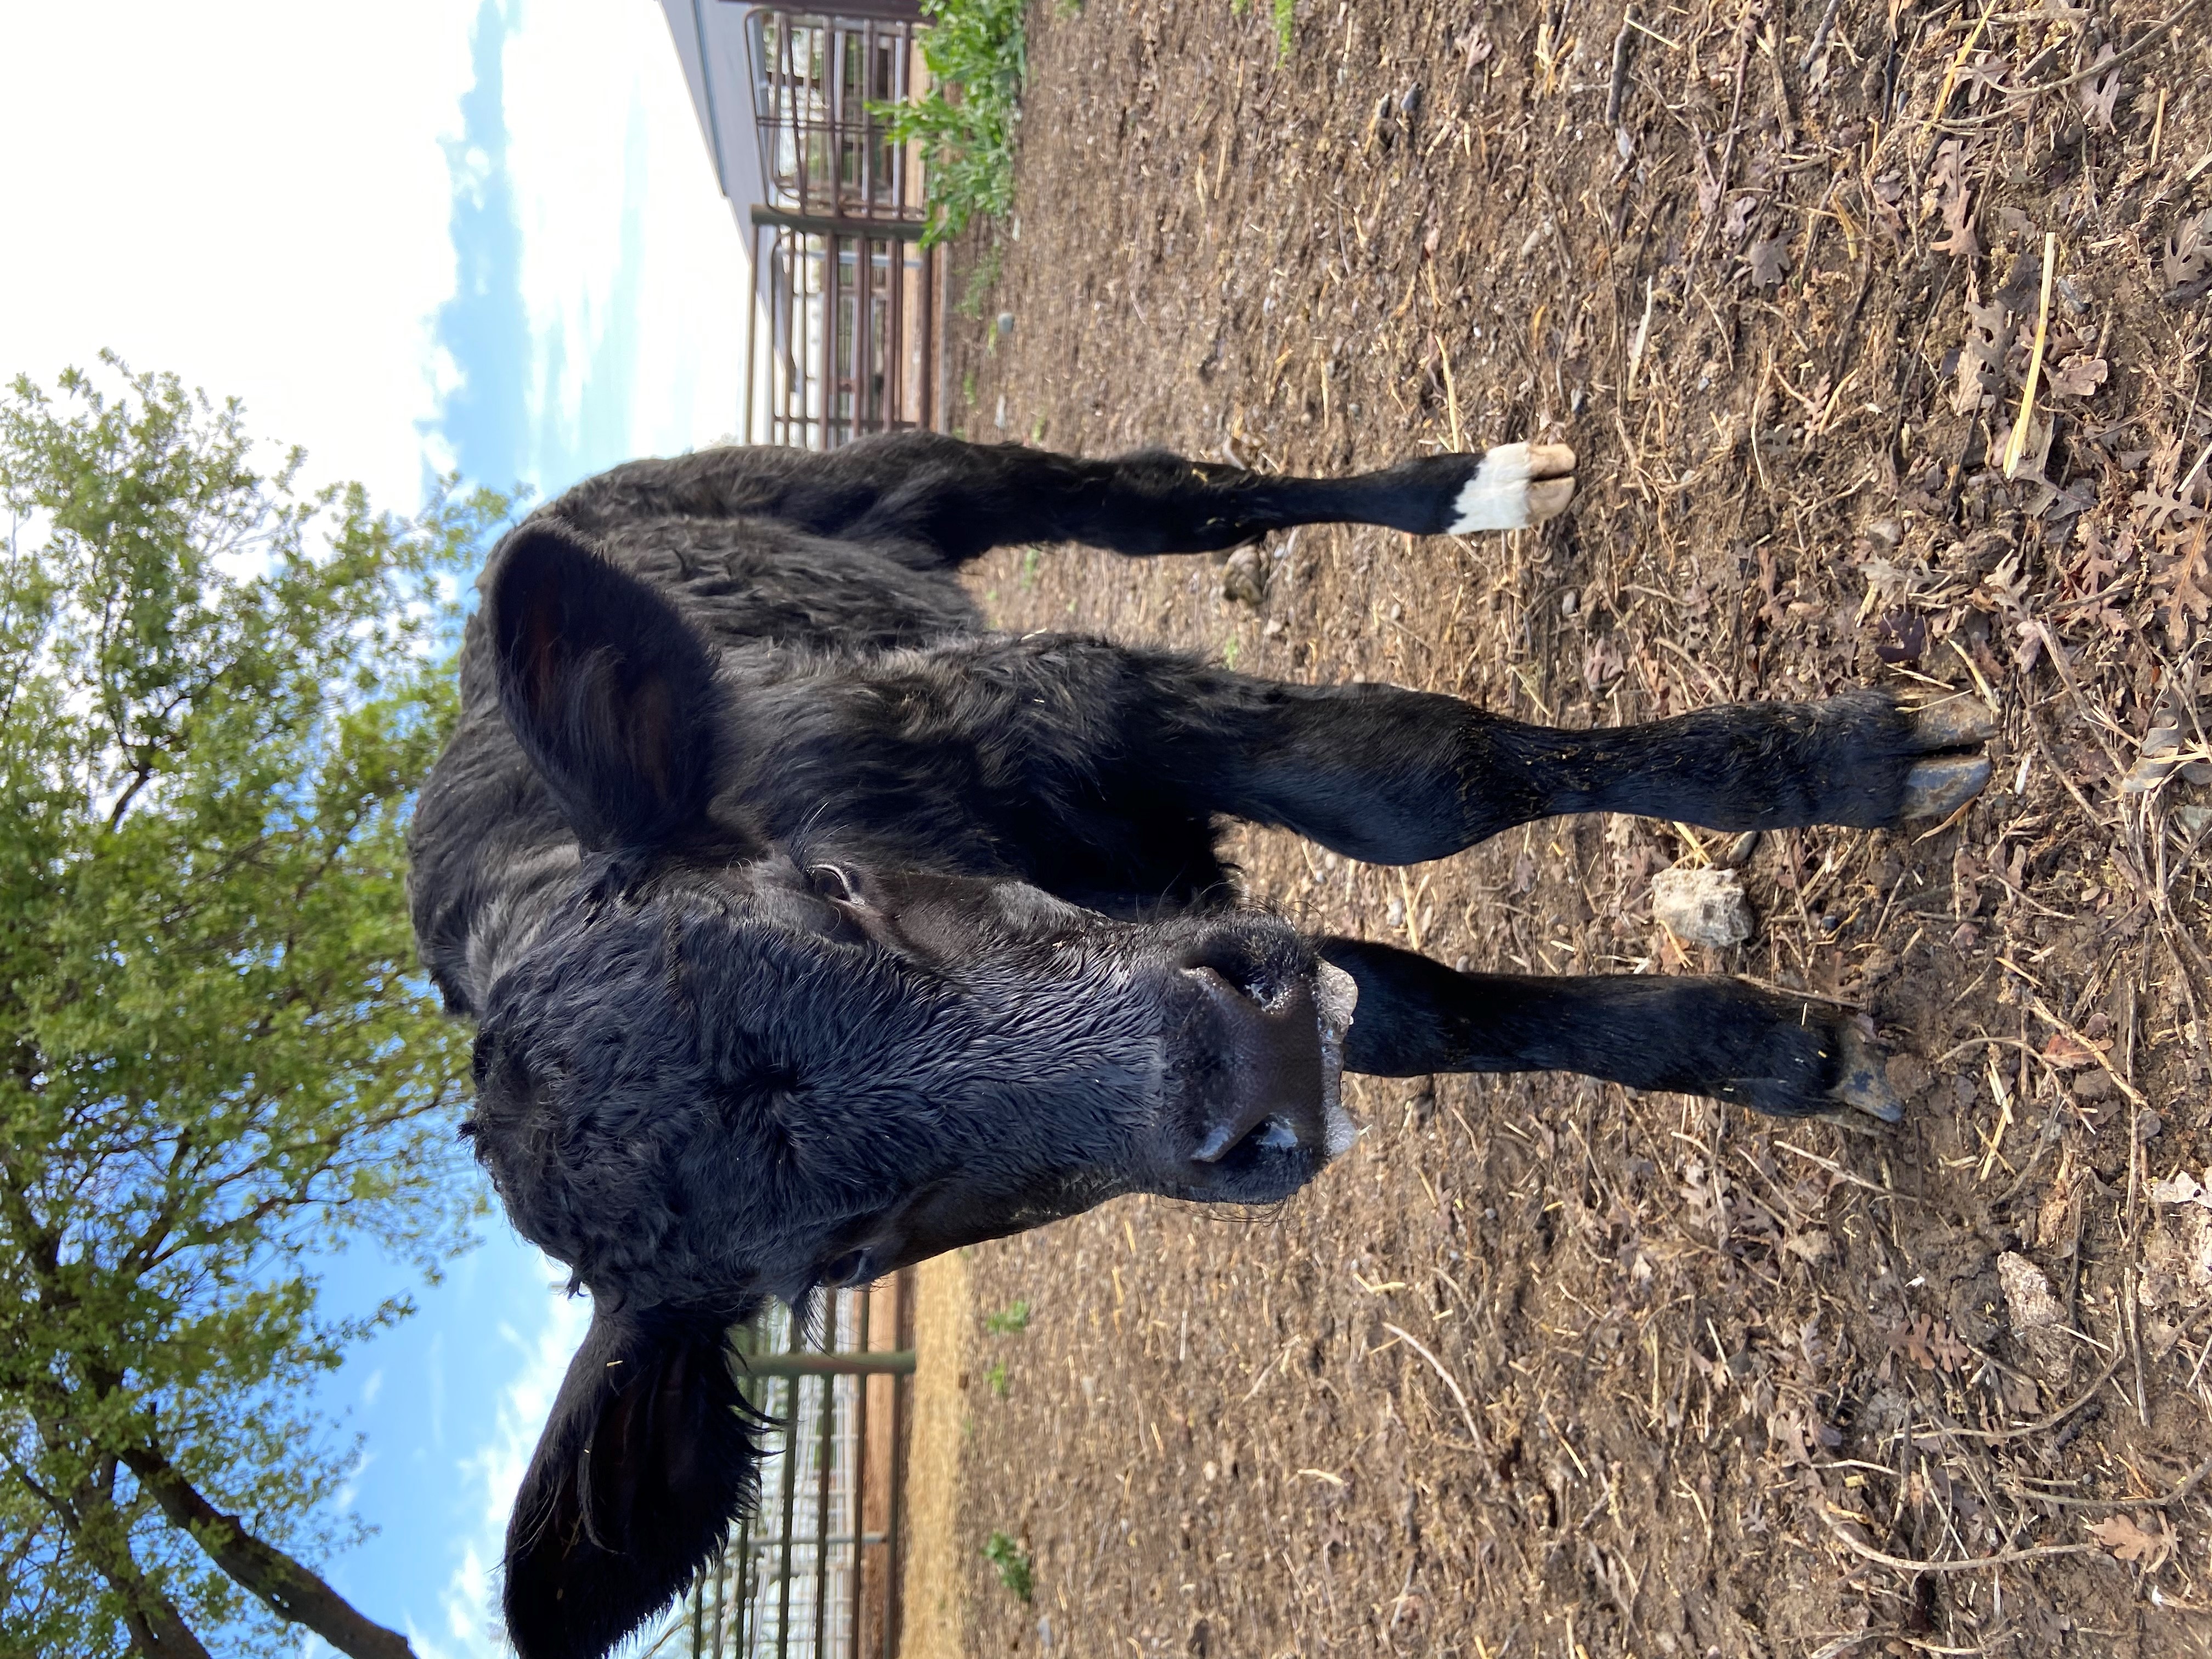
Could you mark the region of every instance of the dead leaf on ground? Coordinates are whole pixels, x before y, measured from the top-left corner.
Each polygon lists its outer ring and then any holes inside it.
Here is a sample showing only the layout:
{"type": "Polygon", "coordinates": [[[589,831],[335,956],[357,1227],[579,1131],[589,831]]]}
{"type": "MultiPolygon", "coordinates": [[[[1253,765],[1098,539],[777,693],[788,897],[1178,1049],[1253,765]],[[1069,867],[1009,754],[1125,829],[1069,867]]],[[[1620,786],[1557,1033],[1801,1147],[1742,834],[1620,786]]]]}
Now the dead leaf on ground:
{"type": "MultiPolygon", "coordinates": [[[[2106,132],[2115,131],[2114,113],[2116,100],[2123,88],[2118,67],[2093,76],[2080,85],[2079,96],[2085,124],[2093,131],[2106,132]]],[[[2093,68],[2100,69],[2117,56],[2116,49],[2108,43],[2101,51],[2093,68]]]]}
{"type": "Polygon", "coordinates": [[[2053,1033],[2045,1046],[2041,1054],[2046,1062],[2063,1071],[2072,1071],[2099,1063],[2099,1056],[2094,1050],[2065,1032],[2053,1033]]]}
{"type": "Polygon", "coordinates": [[[1537,866],[1530,850],[1525,847],[1519,851],[1515,859],[1508,889],[1510,894],[1516,896],[1525,895],[1534,887],[1537,876],[1537,866]]]}
{"type": "Polygon", "coordinates": [[[1939,1322],[1925,1313],[1899,1328],[1891,1337],[1891,1346],[1922,1370],[1953,1374],[1973,1357],[1973,1350],[1957,1337],[1948,1321],[1939,1322]]]}
{"type": "Polygon", "coordinates": [[[2120,1560],[2140,1565],[2147,1571],[2156,1571],[2170,1555],[2174,1540],[2160,1528],[2156,1532],[2147,1530],[2138,1521],[2125,1515],[2116,1515],[2087,1526],[2088,1533],[2120,1560]]]}
{"type": "Polygon", "coordinates": [[[2212,762],[2202,757],[2204,727],[2196,694],[2197,678],[2197,664],[2191,660],[2168,678],[2161,691],[2136,758],[2120,787],[2128,794],[2154,792],[2178,769],[2188,782],[2212,781],[2212,762]]]}
{"type": "Polygon", "coordinates": [[[1964,71],[1966,102],[1978,106],[1986,94],[2002,96],[2006,92],[2005,79],[2012,67],[2008,60],[1995,52],[1984,51],[1978,53],[1964,71]]]}
{"type": "Polygon", "coordinates": [[[1934,251],[1960,258],[1973,259],[1978,257],[1981,248],[1972,224],[1969,199],[1962,191],[1955,201],[1946,204],[1944,217],[1946,235],[1932,245],[1934,251]]]}
{"type": "Polygon", "coordinates": [[[2197,297],[2212,287],[2212,209],[2182,222],[2166,240],[2161,269],[2172,291],[2166,296],[2171,301],[2197,297]]]}
{"type": "Polygon", "coordinates": [[[1964,146],[1960,140],[1951,138],[1939,148],[1936,161],[1930,176],[1930,194],[1939,211],[1946,231],[1946,237],[1934,244],[1935,250],[1957,258],[1977,258],[1981,250],[1973,226],[1971,193],[1966,177],[1964,146]]]}
{"type": "MultiPolygon", "coordinates": [[[[2147,1190],[2153,1202],[2161,1204],[2194,1204],[2212,1209],[2212,1189],[2185,1170],[2177,1170],[2173,1175],[2153,1182],[2147,1190]]],[[[2212,1169],[2207,1169],[2206,1175],[2212,1177],[2212,1169]]]]}
{"type": "Polygon", "coordinates": [[[2047,385],[2051,395],[2072,398],[2087,398],[2094,394],[2108,378],[2109,368],[2104,358],[2077,352],[2066,357],[2048,377],[2047,385]]]}
{"type": "MultiPolygon", "coordinates": [[[[2195,517],[2194,529],[2160,538],[2169,555],[2151,577],[2154,587],[2165,596],[2168,637],[2177,648],[2186,646],[2191,620],[2201,623],[2212,615],[2212,570],[2207,568],[2207,521],[2202,509],[2184,508],[2195,517]]],[[[2176,505],[2170,501],[2161,503],[2168,507],[2176,505]]]]}
{"type": "Polygon", "coordinates": [[[2015,336],[2017,323],[2014,315],[2001,300],[1986,305],[1970,300],[1966,301],[1967,330],[1958,359],[1956,387],[1952,404],[1954,414],[1970,414],[1993,403],[2003,390],[2003,367],[2015,336]]]}

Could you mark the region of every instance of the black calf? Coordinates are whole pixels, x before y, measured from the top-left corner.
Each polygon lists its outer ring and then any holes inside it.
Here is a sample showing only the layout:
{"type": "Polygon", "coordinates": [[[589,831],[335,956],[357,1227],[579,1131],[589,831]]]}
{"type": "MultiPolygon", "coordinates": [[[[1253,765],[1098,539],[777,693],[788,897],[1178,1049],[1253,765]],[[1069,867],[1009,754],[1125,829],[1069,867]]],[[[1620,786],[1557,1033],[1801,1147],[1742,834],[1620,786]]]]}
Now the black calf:
{"type": "Polygon", "coordinates": [[[419,803],[413,899],[423,956],[453,1008],[477,1018],[476,1146],[520,1231],[570,1265],[595,1311],[520,1495],[508,1541],[506,1613],[524,1659],[599,1655],[681,1589],[750,1497],[758,1449],[723,1359],[720,1332],[758,1309],[1139,1191],[1246,1204],[1287,1197],[1351,1141],[1339,1074],[1560,1068],[1790,1114],[1894,1111],[1872,1054],[1832,1010],[1721,979],[1518,979],[1458,973],[1389,946],[1298,933],[1238,904],[1214,845],[1224,817],[1284,825],[1364,861],[1432,860],[1547,813],[1619,810],[1734,830],[1828,822],[1875,828],[1955,806],[1986,779],[1979,722],[1957,704],[1909,714],[1880,695],[1726,708],[1623,730],[1569,732],[1498,719],[1452,698],[1386,686],[1291,687],[1084,636],[990,635],[949,573],[991,545],[1073,538],[1136,555],[1224,547],[1287,525],[1346,519],[1418,532],[1521,527],[1567,504],[1572,453],[1521,444],[1338,481],[1277,478],[1155,454],[1096,463],[913,434],[823,455],[731,450],[617,468],[534,514],[495,555],[462,656],[462,723],[419,803]]]}

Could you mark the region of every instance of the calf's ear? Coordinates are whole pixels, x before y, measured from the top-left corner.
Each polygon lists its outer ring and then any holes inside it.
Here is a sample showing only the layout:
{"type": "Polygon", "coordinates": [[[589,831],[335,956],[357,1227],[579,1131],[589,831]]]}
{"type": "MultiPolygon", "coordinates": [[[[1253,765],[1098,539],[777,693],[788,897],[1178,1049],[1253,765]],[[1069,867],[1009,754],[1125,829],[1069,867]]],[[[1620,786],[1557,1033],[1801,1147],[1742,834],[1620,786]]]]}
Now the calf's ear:
{"type": "Polygon", "coordinates": [[[720,1331],[652,1331],[598,1310],[568,1370],[517,1497],[507,1537],[503,1609],[519,1659],[598,1659],[684,1591],[755,1499],[762,1420],[747,1407],[735,1384],[720,1331]]]}
{"type": "Polygon", "coordinates": [[[487,605],[502,706],[510,725],[584,847],[592,850],[658,844],[702,812],[708,790],[717,703],[708,646],[660,593],[604,558],[559,521],[540,520],[520,527],[501,550],[487,586],[487,605]]]}

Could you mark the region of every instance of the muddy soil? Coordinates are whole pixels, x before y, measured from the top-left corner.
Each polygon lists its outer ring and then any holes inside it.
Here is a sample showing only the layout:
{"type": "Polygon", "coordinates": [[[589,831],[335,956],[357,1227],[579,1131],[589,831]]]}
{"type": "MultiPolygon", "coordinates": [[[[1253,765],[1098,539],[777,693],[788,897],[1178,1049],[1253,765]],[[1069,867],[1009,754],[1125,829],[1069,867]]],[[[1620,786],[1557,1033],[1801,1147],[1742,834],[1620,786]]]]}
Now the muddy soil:
{"type": "Polygon", "coordinates": [[[1880,1139],[1559,1076],[1358,1085],[1359,1145],[1279,1212],[1230,1215],[1140,1200],[973,1252],[960,1513],[970,1651],[1063,1655],[2166,1655],[2212,1651],[2212,1516],[2197,1481],[2212,1449],[2212,1228],[2204,892],[2208,790],[2175,767],[2203,747],[2191,676],[2206,651],[2212,173],[2212,12],[2145,43],[2154,11],[1790,0],[1621,7],[1613,0],[1298,4],[1285,58],[1262,5],[1093,0],[1034,9],[1016,220],[966,251],[975,292],[952,373],[963,430],[1097,454],[1146,445],[1309,472],[1539,435],[1575,444],[1584,482],[1574,508],[1543,532],[1462,540],[1312,528],[1240,559],[1126,562],[1073,549],[1007,550],[973,573],[996,623],[1170,641],[1258,675],[1392,681],[1566,726],[1634,720],[1738,698],[1819,696],[1856,684],[1988,696],[2002,714],[1996,782],[1957,821],[1908,835],[1812,830],[1730,838],[1626,817],[1549,822],[1434,866],[1366,867],[1273,833],[1235,838],[1253,896],[1318,927],[1397,940],[1474,968],[1570,973],[1731,972],[1865,1009],[1911,1117],[1880,1139]],[[1758,925],[1740,947],[1683,945],[1651,917],[1656,872],[1735,860],[1758,925]],[[1018,1600],[979,1550],[1001,1530],[1033,1558],[1033,1599],[1018,1600]],[[2042,368],[2014,477],[2002,466],[2040,332],[2042,368]],[[1026,1301],[1025,1329],[982,1323],[1026,1301]]]}

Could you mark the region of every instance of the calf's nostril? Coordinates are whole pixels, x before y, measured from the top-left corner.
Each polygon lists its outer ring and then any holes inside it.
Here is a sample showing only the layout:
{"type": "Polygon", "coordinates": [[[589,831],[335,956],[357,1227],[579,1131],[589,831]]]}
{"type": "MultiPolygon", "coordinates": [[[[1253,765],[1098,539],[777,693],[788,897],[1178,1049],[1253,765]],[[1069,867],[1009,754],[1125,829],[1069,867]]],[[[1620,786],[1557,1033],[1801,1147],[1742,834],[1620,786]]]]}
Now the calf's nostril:
{"type": "Polygon", "coordinates": [[[1275,975],[1241,952],[1214,945],[1202,946],[1186,954],[1179,963],[1183,972],[1201,981],[1218,994],[1225,993],[1266,1008],[1278,1000],[1281,988],[1275,975]]]}
{"type": "Polygon", "coordinates": [[[1240,1132],[1237,1123],[1218,1124],[1191,1155],[1192,1162],[1216,1164],[1241,1146],[1248,1146],[1255,1150],[1286,1151],[1295,1149],[1298,1144],[1297,1133],[1286,1119],[1279,1115],[1271,1115],[1256,1125],[1240,1132]]]}

